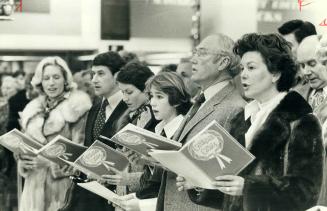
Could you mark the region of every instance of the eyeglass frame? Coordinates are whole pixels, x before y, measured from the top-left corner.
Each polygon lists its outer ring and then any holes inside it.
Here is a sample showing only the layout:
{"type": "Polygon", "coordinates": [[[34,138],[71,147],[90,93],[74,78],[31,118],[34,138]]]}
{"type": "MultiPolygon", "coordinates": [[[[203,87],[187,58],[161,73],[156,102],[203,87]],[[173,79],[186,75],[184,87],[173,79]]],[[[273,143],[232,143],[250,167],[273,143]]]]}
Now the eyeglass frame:
{"type": "Polygon", "coordinates": [[[192,50],[192,56],[196,56],[195,55],[199,57],[203,57],[209,55],[215,55],[228,56],[228,53],[227,53],[223,51],[211,51],[205,48],[201,48],[197,49],[196,48],[192,50]]]}

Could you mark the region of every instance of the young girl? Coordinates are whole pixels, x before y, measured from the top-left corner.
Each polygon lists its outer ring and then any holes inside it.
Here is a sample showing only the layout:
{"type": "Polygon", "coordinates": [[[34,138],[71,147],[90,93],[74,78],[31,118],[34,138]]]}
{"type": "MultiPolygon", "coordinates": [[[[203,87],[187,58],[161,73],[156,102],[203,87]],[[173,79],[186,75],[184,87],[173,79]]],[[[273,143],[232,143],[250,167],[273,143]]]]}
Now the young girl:
{"type": "MultiPolygon", "coordinates": [[[[149,93],[150,102],[155,118],[160,121],[155,128],[155,133],[160,134],[172,140],[174,134],[183,120],[183,117],[188,111],[191,106],[190,98],[182,79],[176,73],[170,72],[162,72],[150,79],[147,84],[147,89],[149,93]]],[[[141,189],[135,193],[124,196],[119,198],[119,203],[124,210],[146,210],[148,211],[155,210],[156,204],[156,199],[160,187],[162,172],[163,172],[161,168],[156,167],[153,169],[147,168],[141,180],[141,189]]]]}

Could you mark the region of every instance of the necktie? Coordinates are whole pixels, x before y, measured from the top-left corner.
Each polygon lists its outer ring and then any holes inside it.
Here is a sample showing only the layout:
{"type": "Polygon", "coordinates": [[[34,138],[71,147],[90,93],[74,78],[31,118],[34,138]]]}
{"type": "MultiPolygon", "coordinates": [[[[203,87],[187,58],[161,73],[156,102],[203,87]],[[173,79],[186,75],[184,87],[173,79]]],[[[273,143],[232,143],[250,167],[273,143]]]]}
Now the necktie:
{"type": "Polygon", "coordinates": [[[173,137],[173,140],[178,141],[186,125],[192,118],[194,116],[201,106],[205,101],[205,97],[203,93],[200,94],[200,95],[195,98],[195,101],[189,112],[188,112],[186,116],[177,130],[173,137]]]}
{"type": "Polygon", "coordinates": [[[161,136],[166,137],[167,137],[167,136],[164,129],[163,128],[160,134],[161,136]]]}
{"type": "Polygon", "coordinates": [[[316,90],[315,94],[310,98],[310,103],[312,107],[313,111],[314,110],[320,106],[325,99],[326,97],[324,93],[323,89],[318,89],[320,90],[316,90]]]}
{"type": "Polygon", "coordinates": [[[101,107],[99,111],[96,119],[95,122],[93,130],[93,140],[96,140],[99,136],[101,132],[106,121],[106,108],[109,104],[106,98],[102,103],[101,107]]]}

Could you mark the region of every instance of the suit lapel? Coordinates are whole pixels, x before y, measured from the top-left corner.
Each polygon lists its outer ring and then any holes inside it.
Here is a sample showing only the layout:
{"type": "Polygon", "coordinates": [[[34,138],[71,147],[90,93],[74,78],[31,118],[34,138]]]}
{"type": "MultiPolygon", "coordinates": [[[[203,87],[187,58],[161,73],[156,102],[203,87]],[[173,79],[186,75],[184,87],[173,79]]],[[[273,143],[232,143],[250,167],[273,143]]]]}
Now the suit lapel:
{"type": "Polygon", "coordinates": [[[222,100],[226,97],[232,92],[234,88],[232,84],[230,83],[220,91],[213,96],[209,101],[204,104],[202,108],[201,108],[185,126],[181,135],[179,139],[179,142],[184,142],[182,141],[185,137],[191,130],[194,127],[206,117],[212,113],[215,109],[216,106],[221,103],[222,100]]]}
{"type": "Polygon", "coordinates": [[[86,123],[85,132],[85,144],[86,146],[90,146],[91,143],[92,145],[93,133],[93,129],[96,118],[98,113],[101,106],[101,100],[97,100],[92,107],[89,112],[88,115],[86,123]]]}
{"type": "Polygon", "coordinates": [[[127,109],[127,105],[122,101],[120,101],[120,102],[111,114],[109,118],[106,122],[100,134],[110,138],[117,132],[116,129],[116,123],[117,121],[120,117],[126,110],[127,109]]]}

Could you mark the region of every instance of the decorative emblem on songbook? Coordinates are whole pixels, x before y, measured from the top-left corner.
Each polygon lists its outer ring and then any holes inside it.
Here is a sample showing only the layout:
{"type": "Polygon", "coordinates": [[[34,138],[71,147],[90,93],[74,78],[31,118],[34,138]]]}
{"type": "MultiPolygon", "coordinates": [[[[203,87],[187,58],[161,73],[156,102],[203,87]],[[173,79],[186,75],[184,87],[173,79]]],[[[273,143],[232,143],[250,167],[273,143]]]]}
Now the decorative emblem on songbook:
{"type": "Polygon", "coordinates": [[[56,143],[58,144],[54,144],[50,146],[43,152],[44,154],[45,155],[50,157],[53,158],[60,156],[63,156],[63,158],[68,159],[68,157],[72,155],[71,153],[65,153],[66,151],[66,146],[64,144],[56,143]]]}
{"type": "Polygon", "coordinates": [[[115,165],[115,163],[107,161],[106,162],[107,157],[107,153],[106,153],[105,149],[102,148],[97,146],[92,146],[92,148],[86,151],[82,156],[81,161],[83,164],[84,165],[88,167],[97,167],[103,164],[108,170],[109,171],[111,170],[109,169],[115,165]]]}
{"type": "Polygon", "coordinates": [[[154,148],[159,146],[153,143],[146,142],[146,141],[142,136],[134,134],[134,133],[127,132],[123,132],[119,134],[117,134],[118,141],[124,144],[131,145],[137,145],[144,144],[148,147],[153,149],[154,148]]]}
{"type": "Polygon", "coordinates": [[[12,148],[19,149],[24,153],[28,153],[26,152],[31,151],[33,152],[34,150],[33,148],[23,142],[23,139],[21,137],[12,135],[8,135],[4,140],[4,142],[7,146],[12,148]]]}
{"type": "Polygon", "coordinates": [[[223,169],[226,167],[224,163],[224,161],[228,163],[229,165],[231,162],[233,160],[226,156],[221,154],[223,150],[224,144],[224,140],[221,134],[218,132],[214,130],[208,130],[201,134],[188,146],[188,150],[191,156],[197,160],[199,160],[206,161],[211,159],[216,158],[221,169],[223,169]]]}

